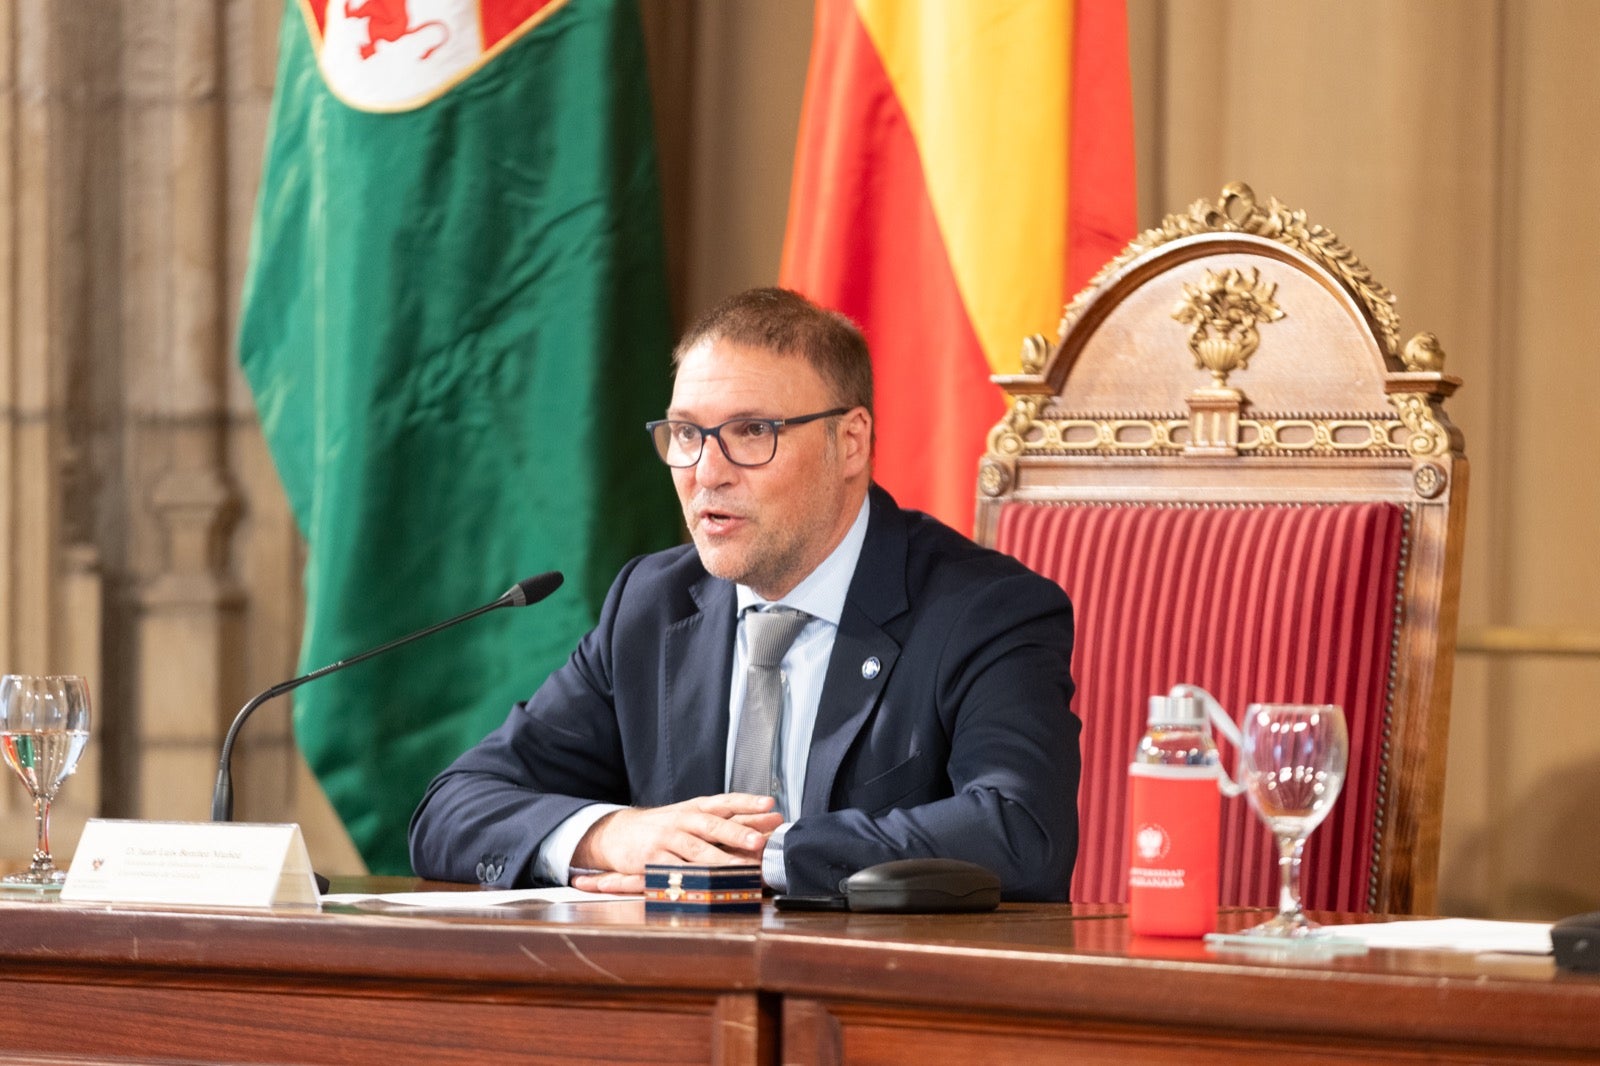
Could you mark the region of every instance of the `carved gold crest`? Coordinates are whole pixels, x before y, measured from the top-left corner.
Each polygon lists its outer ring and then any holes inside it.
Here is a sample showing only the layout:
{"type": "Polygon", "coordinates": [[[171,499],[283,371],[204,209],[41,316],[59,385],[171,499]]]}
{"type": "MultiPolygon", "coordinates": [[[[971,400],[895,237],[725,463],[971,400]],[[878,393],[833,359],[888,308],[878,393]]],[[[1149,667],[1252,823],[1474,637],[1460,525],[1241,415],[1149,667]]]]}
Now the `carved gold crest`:
{"type": "Polygon", "coordinates": [[[1207,271],[1198,285],[1183,284],[1183,296],[1171,316],[1190,328],[1188,344],[1195,357],[1197,366],[1210,372],[1218,389],[1226,387],[1229,373],[1246,368],[1249,359],[1259,345],[1258,325],[1282,319],[1286,315],[1275,303],[1276,284],[1263,282],[1258,269],[1252,268],[1248,276],[1232,266],[1219,273],[1207,271]]]}

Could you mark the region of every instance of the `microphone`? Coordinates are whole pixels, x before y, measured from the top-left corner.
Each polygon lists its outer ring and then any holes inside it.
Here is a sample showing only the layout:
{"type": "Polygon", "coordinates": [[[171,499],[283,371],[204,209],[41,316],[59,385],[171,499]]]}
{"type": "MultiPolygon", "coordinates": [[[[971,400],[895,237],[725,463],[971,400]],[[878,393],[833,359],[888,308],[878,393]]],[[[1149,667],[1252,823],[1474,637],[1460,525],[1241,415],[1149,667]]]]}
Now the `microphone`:
{"type": "Polygon", "coordinates": [[[520,607],[534,604],[549,596],[562,585],[565,577],[558,571],[550,571],[527,578],[514,585],[495,600],[467,612],[287,681],[281,682],[256,695],[243,706],[234,719],[222,745],[210,819],[214,822],[227,822],[232,820],[233,799],[231,779],[231,753],[242,725],[258,706],[301,685],[502,607],[520,607]]]}

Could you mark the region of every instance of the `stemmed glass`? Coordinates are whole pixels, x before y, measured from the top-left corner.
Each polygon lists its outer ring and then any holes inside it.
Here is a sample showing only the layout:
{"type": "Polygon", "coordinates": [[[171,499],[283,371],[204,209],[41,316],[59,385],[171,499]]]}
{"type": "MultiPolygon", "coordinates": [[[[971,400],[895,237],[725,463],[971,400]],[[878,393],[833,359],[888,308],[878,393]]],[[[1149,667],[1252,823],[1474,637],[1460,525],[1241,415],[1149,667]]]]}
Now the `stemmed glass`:
{"type": "Polygon", "coordinates": [[[1348,760],[1348,730],[1340,707],[1328,705],[1251,704],[1246,712],[1238,766],[1249,802],[1277,839],[1280,874],[1279,911],[1274,918],[1244,931],[1249,936],[1288,938],[1321,936],[1321,926],[1307,918],[1302,907],[1300,885],[1302,855],[1307,837],[1325,819],[1341,790],[1348,760]]]}
{"type": "Polygon", "coordinates": [[[90,708],[87,682],[80,676],[5,675],[0,681],[0,756],[22,781],[34,801],[37,841],[30,869],[0,879],[1,884],[46,890],[59,888],[66,875],[53,864],[48,836],[50,808],[64,779],[73,773],[90,734],[90,708]]]}

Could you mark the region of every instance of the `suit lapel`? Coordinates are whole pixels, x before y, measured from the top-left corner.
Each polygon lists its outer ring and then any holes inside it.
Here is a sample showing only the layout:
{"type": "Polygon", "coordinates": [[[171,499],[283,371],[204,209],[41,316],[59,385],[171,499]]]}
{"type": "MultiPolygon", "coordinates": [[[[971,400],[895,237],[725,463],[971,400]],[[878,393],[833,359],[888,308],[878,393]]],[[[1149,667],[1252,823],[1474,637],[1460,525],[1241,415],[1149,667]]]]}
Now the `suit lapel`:
{"type": "Polygon", "coordinates": [[[828,808],[839,768],[860,730],[880,700],[901,650],[899,642],[885,631],[882,625],[907,610],[906,579],[907,543],[904,520],[892,499],[880,488],[872,486],[868,529],[847,596],[824,682],[807,766],[802,815],[823,814],[828,808]]]}
{"type": "Polygon", "coordinates": [[[858,613],[847,609],[829,661],[807,765],[802,815],[812,815],[827,812],[838,770],[854,739],[878,703],[900,651],[899,644],[858,613]]]}
{"type": "Polygon", "coordinates": [[[667,774],[668,801],[723,792],[732,663],[735,629],[735,597],[732,585],[707,575],[690,589],[697,610],[669,626],[663,638],[658,740],[667,774]]]}

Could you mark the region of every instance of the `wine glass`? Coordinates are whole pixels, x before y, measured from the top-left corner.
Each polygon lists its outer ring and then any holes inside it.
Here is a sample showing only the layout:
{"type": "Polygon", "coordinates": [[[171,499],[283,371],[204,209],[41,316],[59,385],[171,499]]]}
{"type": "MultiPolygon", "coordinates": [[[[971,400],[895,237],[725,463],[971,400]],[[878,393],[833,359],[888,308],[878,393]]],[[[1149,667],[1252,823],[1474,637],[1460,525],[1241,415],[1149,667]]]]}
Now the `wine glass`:
{"type": "Polygon", "coordinates": [[[1342,709],[1330,705],[1251,704],[1246,713],[1238,765],[1249,802],[1277,839],[1280,875],[1279,910],[1275,917],[1244,932],[1250,936],[1288,938],[1321,936],[1321,926],[1306,917],[1301,903],[1300,875],[1303,850],[1308,836],[1325,818],[1343,787],[1348,757],[1348,735],[1342,709]]]}
{"type": "Polygon", "coordinates": [[[48,890],[59,888],[66,875],[53,863],[48,836],[50,807],[64,779],[73,773],[89,737],[90,707],[86,679],[76,676],[34,676],[9,674],[0,679],[0,756],[22,781],[34,800],[37,840],[30,869],[0,879],[0,884],[48,890]]]}

